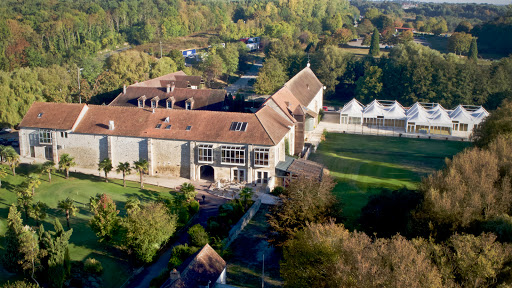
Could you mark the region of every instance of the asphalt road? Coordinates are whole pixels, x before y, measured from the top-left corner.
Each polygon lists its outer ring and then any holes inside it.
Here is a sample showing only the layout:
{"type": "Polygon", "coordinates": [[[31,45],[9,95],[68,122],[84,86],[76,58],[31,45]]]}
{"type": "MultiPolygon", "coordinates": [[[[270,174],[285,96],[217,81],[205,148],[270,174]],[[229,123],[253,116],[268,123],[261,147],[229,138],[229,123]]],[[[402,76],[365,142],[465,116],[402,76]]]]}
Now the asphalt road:
{"type": "Polygon", "coordinates": [[[255,63],[255,64],[251,66],[247,73],[240,78],[234,83],[227,87],[226,86],[226,91],[229,93],[236,94],[236,92],[240,89],[248,88],[252,86],[250,85],[249,84],[249,80],[252,79],[256,79],[260,68],[262,67],[262,63],[255,63]]]}
{"type": "Polygon", "coordinates": [[[132,278],[130,282],[125,287],[133,288],[140,287],[142,288],[149,287],[150,281],[154,278],[160,275],[160,273],[166,269],[171,256],[172,248],[175,246],[182,244],[187,243],[189,237],[187,233],[188,228],[199,223],[206,228],[207,220],[209,217],[218,215],[218,208],[229,200],[214,196],[205,192],[206,184],[202,184],[205,186],[196,186],[198,193],[195,199],[200,199],[200,206],[199,215],[186,227],[179,232],[177,240],[164,252],[157,261],[147,267],[140,273],[132,278]],[[205,202],[202,201],[202,195],[205,195],[205,202]]]}

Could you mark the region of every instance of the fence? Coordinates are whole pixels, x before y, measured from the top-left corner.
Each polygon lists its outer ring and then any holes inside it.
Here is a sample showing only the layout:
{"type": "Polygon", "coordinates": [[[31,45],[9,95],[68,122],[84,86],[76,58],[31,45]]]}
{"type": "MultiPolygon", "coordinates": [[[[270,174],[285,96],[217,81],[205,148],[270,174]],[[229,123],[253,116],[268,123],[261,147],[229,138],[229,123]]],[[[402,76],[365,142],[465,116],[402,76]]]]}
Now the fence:
{"type": "Polygon", "coordinates": [[[228,237],[224,240],[224,249],[228,248],[233,241],[237,238],[239,234],[245,227],[253,217],[258,211],[261,205],[261,199],[257,199],[253,204],[240,220],[239,220],[235,226],[233,226],[229,233],[228,237]]]}

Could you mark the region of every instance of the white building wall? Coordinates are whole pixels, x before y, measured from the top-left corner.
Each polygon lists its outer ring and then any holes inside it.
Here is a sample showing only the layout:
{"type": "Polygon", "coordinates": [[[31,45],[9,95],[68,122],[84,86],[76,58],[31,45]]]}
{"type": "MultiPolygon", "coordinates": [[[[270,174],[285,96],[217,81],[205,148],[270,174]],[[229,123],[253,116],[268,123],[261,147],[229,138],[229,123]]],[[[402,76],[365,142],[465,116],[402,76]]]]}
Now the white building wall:
{"type": "Polygon", "coordinates": [[[121,162],[128,162],[132,165],[134,161],[138,161],[142,159],[148,160],[148,149],[147,138],[125,137],[111,136],[111,159],[114,166],[116,166],[121,162]]]}
{"type": "Polygon", "coordinates": [[[153,159],[153,163],[154,175],[166,175],[174,177],[179,177],[190,178],[190,145],[189,141],[168,140],[162,139],[152,139],[153,159]]]}

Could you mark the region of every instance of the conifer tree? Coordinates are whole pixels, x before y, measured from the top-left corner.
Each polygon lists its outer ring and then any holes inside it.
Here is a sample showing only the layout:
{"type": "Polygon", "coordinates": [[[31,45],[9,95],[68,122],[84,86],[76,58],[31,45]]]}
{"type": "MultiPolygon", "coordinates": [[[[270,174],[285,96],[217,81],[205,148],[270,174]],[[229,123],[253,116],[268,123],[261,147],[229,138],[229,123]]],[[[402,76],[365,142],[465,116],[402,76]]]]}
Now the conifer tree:
{"type": "Polygon", "coordinates": [[[59,220],[55,218],[54,227],[55,231],[48,232],[48,231],[42,233],[40,245],[42,251],[45,256],[41,261],[42,264],[46,271],[47,279],[51,287],[62,287],[65,280],[67,271],[66,264],[66,251],[68,248],[69,240],[73,231],[72,229],[65,231],[59,220]]]}
{"type": "Polygon", "coordinates": [[[478,57],[478,53],[477,42],[475,37],[473,37],[470,45],[468,57],[470,60],[474,60],[476,61],[478,57]]]}
{"type": "Polygon", "coordinates": [[[369,54],[374,57],[379,56],[380,52],[379,41],[379,31],[375,27],[371,40],[371,45],[369,50],[369,54]]]}
{"type": "Polygon", "coordinates": [[[23,232],[23,225],[21,217],[21,213],[17,210],[16,205],[12,204],[9,211],[7,222],[7,231],[5,235],[5,252],[3,256],[3,266],[9,271],[13,272],[17,271],[19,267],[18,263],[21,258],[19,252],[20,244],[19,240],[20,236],[23,232]]]}

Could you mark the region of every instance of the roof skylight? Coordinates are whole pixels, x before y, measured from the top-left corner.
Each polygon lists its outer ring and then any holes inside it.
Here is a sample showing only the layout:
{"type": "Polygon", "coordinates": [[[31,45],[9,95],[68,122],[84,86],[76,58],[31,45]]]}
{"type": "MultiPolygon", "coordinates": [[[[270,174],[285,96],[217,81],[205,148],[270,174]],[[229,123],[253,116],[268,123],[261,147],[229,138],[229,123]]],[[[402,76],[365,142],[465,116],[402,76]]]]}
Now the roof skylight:
{"type": "Polygon", "coordinates": [[[246,131],[247,125],[249,123],[245,122],[232,122],[231,126],[230,127],[230,131],[246,131]]]}

